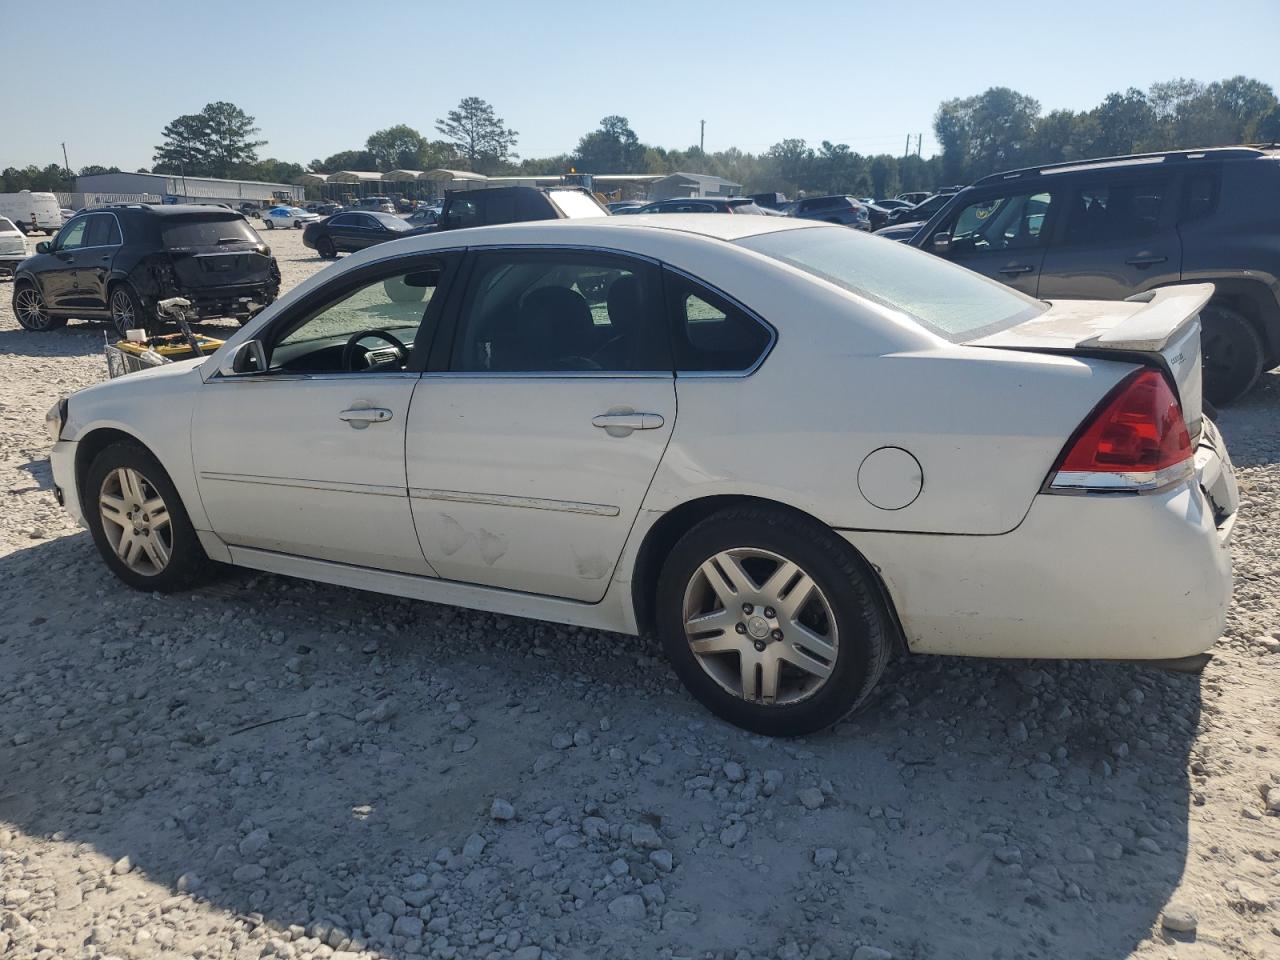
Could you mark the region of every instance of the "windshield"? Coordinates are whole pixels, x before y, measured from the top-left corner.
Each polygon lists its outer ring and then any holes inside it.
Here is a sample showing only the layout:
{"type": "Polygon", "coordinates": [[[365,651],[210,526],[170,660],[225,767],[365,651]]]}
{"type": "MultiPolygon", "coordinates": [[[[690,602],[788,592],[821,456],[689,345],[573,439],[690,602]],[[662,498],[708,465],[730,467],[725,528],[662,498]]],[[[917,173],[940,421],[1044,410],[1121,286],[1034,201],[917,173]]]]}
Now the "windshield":
{"type": "Polygon", "coordinates": [[[548,196],[567,218],[597,217],[605,215],[599,204],[590,195],[572,190],[551,191],[548,196]]]}
{"type": "Polygon", "coordinates": [[[403,232],[412,229],[406,220],[390,214],[375,212],[366,214],[375,218],[389,230],[403,232]]]}
{"type": "Polygon", "coordinates": [[[176,219],[163,223],[162,234],[165,246],[169,249],[177,249],[195,247],[210,247],[240,243],[261,243],[260,238],[244,219],[238,216],[229,216],[225,218],[202,217],[195,219],[176,219]]]}
{"type": "Polygon", "coordinates": [[[965,342],[1021,323],[1047,310],[1047,305],[971,271],[904,244],[842,228],[818,227],[758,235],[737,241],[742,246],[778,260],[891,309],[906,313],[923,327],[952,342],[965,342]]]}

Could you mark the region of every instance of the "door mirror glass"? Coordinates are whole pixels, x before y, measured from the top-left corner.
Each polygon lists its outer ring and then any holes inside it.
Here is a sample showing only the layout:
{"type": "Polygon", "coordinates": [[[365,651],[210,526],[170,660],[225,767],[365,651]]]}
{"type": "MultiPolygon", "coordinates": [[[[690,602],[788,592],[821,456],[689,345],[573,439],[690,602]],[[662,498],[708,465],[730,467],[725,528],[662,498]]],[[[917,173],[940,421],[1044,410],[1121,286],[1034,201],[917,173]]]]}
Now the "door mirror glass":
{"type": "Polygon", "coordinates": [[[934,235],[932,239],[932,251],[936,254],[942,256],[947,255],[951,247],[951,237],[950,233],[944,231],[934,235]]]}
{"type": "Polygon", "coordinates": [[[248,340],[236,346],[219,365],[219,374],[227,377],[253,373],[264,372],[267,368],[265,351],[260,341],[254,340],[248,340]]]}
{"type": "Polygon", "coordinates": [[[37,253],[42,254],[47,254],[52,252],[53,247],[51,241],[42,241],[37,244],[36,249],[37,253]]]}

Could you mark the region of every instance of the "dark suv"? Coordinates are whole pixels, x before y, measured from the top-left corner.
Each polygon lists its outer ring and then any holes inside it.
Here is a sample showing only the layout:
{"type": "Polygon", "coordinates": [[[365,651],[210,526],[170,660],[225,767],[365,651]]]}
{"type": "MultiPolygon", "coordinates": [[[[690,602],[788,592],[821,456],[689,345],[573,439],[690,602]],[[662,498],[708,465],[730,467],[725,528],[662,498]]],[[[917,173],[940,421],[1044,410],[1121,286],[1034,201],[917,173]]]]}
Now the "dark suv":
{"type": "Polygon", "coordinates": [[[434,230],[448,230],[487,225],[544,220],[607,216],[610,212],[586,189],[575,186],[543,188],[524,186],[449,191],[434,230]]]}
{"type": "Polygon", "coordinates": [[[1214,404],[1225,404],[1243,395],[1264,371],[1280,363],[1280,151],[1235,147],[1147,154],[1029,168],[986,177],[959,193],[907,241],[1041,299],[1123,299],[1166,285],[1212,281],[1217,292],[1201,314],[1204,394],[1214,404]]]}
{"type": "Polygon", "coordinates": [[[278,296],[281,275],[271,251],[241,213],[215,206],[130,204],[86,211],[70,219],[52,240],[38,244],[36,255],[21,262],[14,276],[13,308],[19,324],[27,330],[44,331],[61,327],[70,318],[109,319],[121,334],[128,328],[157,328],[156,304],[165,298],[184,297],[192,302],[194,318],[232,317],[243,323],[278,296]]]}
{"type": "Polygon", "coordinates": [[[845,195],[810,197],[797,201],[791,215],[797,218],[817,220],[851,226],[857,229],[871,230],[870,214],[866,207],[854,197],[845,195]]]}

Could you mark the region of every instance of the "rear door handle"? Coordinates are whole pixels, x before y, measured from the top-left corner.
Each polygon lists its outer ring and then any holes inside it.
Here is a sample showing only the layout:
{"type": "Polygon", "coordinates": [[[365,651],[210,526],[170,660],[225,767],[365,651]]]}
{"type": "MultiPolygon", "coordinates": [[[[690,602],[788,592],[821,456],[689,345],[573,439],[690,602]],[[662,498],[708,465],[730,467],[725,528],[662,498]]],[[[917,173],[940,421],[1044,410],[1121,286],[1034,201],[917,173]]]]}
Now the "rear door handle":
{"type": "Polygon", "coordinates": [[[665,421],[661,415],[653,413],[613,413],[594,416],[591,424],[597,428],[624,430],[628,431],[657,429],[663,426],[665,421]]]}
{"type": "Polygon", "coordinates": [[[1165,262],[1169,259],[1167,256],[1140,255],[1126,260],[1126,264],[1140,267],[1144,267],[1165,262]]]}
{"type": "Polygon", "coordinates": [[[1031,265],[1011,265],[997,271],[1002,274],[1009,275],[1026,274],[1034,271],[1035,267],[1031,265]]]}
{"type": "Polygon", "coordinates": [[[371,408],[350,408],[339,413],[339,419],[348,422],[353,428],[362,429],[366,427],[371,423],[377,423],[389,421],[393,415],[391,409],[373,407],[371,408]]]}

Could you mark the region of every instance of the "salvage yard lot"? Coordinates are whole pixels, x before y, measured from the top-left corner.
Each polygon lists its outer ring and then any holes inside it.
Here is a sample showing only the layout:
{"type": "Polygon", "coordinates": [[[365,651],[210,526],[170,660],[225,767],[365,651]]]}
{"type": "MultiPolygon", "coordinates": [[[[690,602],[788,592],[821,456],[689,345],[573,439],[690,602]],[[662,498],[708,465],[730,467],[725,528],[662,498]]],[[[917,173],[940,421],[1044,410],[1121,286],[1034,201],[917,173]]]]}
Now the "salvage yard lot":
{"type": "MultiPolygon", "coordinates": [[[[0,903],[0,957],[65,956],[622,958],[627,957],[881,958],[1280,957],[1280,845],[1265,788],[1280,809],[1280,692],[1280,375],[1273,374],[1219,421],[1240,473],[1243,503],[1235,536],[1236,594],[1225,637],[1202,678],[1126,665],[897,657],[868,709],[826,734],[797,741],[760,739],[712,719],[681,691],[654,643],[238,571],[186,596],[135,594],[118,583],[51,497],[42,414],[59,396],[105,378],[101,326],[78,324],[42,336],[18,329],[0,285],[0,490],[0,903]],[[1170,922],[1194,912],[1195,933],[1161,929],[1162,911],[1170,922]]],[[[292,230],[268,235],[288,289],[324,266],[292,230]]]]}

